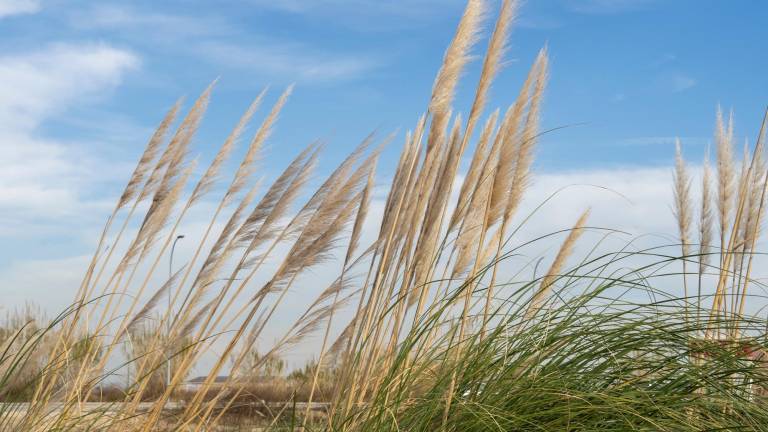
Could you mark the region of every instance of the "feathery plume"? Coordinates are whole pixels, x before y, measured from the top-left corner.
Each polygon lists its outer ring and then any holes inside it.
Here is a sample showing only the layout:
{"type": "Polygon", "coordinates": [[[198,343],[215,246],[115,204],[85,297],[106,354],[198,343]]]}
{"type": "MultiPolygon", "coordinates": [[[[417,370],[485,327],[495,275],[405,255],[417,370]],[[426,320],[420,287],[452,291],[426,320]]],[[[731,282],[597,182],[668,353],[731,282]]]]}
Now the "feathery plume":
{"type": "Polygon", "coordinates": [[[149,217],[145,226],[146,230],[141,230],[138,238],[143,241],[143,254],[152,247],[153,242],[157,239],[157,235],[165,226],[181,196],[187,181],[196,168],[197,161],[193,160],[180,174],[180,176],[171,184],[171,188],[161,201],[159,201],[155,211],[148,214],[149,217]]]}
{"type": "MultiPolygon", "coordinates": [[[[290,85],[279,98],[268,115],[262,123],[250,143],[247,151],[236,172],[233,180],[226,194],[227,199],[231,199],[239,191],[244,187],[253,171],[253,165],[264,142],[270,135],[274,124],[277,120],[279,114],[293,90],[294,85],[290,85]]],[[[258,99],[260,101],[266,89],[259,95],[258,99]]]]}
{"type": "Polygon", "coordinates": [[[372,167],[371,167],[366,185],[363,190],[360,203],[354,224],[345,260],[345,263],[349,261],[357,248],[362,231],[362,228],[366,219],[370,202],[372,191],[374,185],[376,164],[375,161],[372,167]]]}
{"type": "Polygon", "coordinates": [[[268,355],[273,355],[290,347],[295,345],[319,329],[320,325],[327,319],[336,313],[336,311],[346,305],[355,294],[354,292],[337,301],[336,303],[324,306],[315,310],[313,313],[294,325],[289,335],[271,349],[268,355]]]}
{"type": "MultiPolygon", "coordinates": [[[[201,198],[211,187],[215,181],[223,164],[229,156],[251,118],[260,105],[266,90],[263,90],[250,105],[221,147],[206,171],[203,175],[192,193],[190,200],[190,205],[201,198]]],[[[247,160],[252,151],[250,147],[245,159],[247,160]]],[[[244,182],[245,179],[239,181],[244,182]]],[[[250,159],[254,158],[251,155],[250,159]]]]}
{"type": "Polygon", "coordinates": [[[584,226],[589,215],[590,210],[586,210],[578,219],[560,248],[552,264],[546,274],[542,279],[539,289],[533,296],[525,315],[525,319],[530,319],[536,312],[546,297],[548,296],[555,281],[559,278],[565,263],[572,253],[575,245],[584,230],[584,226]]]}
{"type": "Polygon", "coordinates": [[[501,227],[498,227],[489,241],[488,241],[481,254],[478,262],[480,267],[484,266],[488,264],[491,257],[495,255],[498,250],[498,246],[501,239],[502,232],[501,227]]]}
{"type": "Polygon", "coordinates": [[[480,0],[469,0],[463,14],[454,37],[445,53],[442,66],[436,77],[433,87],[429,110],[434,115],[445,115],[449,111],[454,95],[456,86],[464,67],[469,60],[469,51],[476,41],[485,7],[484,2],[480,0]]]}
{"type": "Polygon", "coordinates": [[[157,206],[157,202],[161,200],[163,195],[170,189],[168,185],[169,179],[174,178],[181,170],[180,165],[186,154],[186,148],[192,136],[192,131],[196,130],[197,126],[207,106],[215,81],[213,81],[198,98],[179,126],[157,162],[142,189],[137,201],[140,202],[152,195],[154,200],[147,214],[152,211],[152,207],[157,206]],[[172,165],[174,170],[168,172],[172,165]],[[158,188],[165,184],[163,190],[158,188]]]}
{"type": "Polygon", "coordinates": [[[357,314],[352,320],[348,323],[336,339],[329,349],[327,358],[331,361],[339,362],[337,361],[341,357],[342,351],[346,349],[348,341],[349,341],[354,333],[354,330],[357,323],[357,314]]]}
{"type": "Polygon", "coordinates": [[[418,288],[412,291],[410,304],[420,297],[420,291],[427,287],[425,283],[429,273],[427,269],[434,258],[435,250],[442,225],[442,215],[451,192],[460,160],[461,144],[461,115],[457,115],[449,137],[449,146],[445,147],[445,151],[434,181],[433,191],[428,201],[415,256],[415,280],[418,288]]]}
{"type": "MultiPolygon", "coordinates": [[[[262,286],[252,298],[250,302],[256,302],[271,293],[279,291],[286,287],[293,278],[304,270],[324,261],[330,257],[330,253],[334,248],[339,240],[339,235],[350,220],[359,200],[359,196],[347,201],[345,205],[323,232],[308,244],[302,241],[301,237],[295,242],[279,269],[267,283],[262,286]]],[[[306,230],[314,229],[309,225],[306,230]]]]}
{"type": "Polygon", "coordinates": [[[182,101],[180,98],[167,113],[150,139],[137,165],[134,170],[126,187],[118,202],[118,209],[124,206],[136,195],[138,187],[145,177],[163,144],[164,139],[180,108],[182,101]]]}
{"type": "Polygon", "coordinates": [[[487,95],[493,81],[497,73],[502,58],[506,49],[508,36],[514,17],[517,6],[517,0],[503,0],[502,4],[496,24],[489,42],[474,100],[470,112],[465,133],[462,144],[462,151],[466,146],[474,129],[474,125],[481,114],[486,103],[487,95]]]}
{"type": "MultiPolygon", "coordinates": [[[[357,168],[352,170],[373,141],[374,134],[370,134],[342,163],[326,180],[316,191],[289,225],[285,237],[289,238],[297,235],[302,232],[312,219],[321,219],[327,215],[335,212],[341,204],[344,198],[348,197],[356,191],[360,182],[367,172],[385,144],[389,142],[391,136],[386,138],[381,145],[363,160],[357,168]],[[336,208],[332,206],[335,202],[336,208]],[[344,187],[352,185],[354,187],[344,187]]],[[[317,229],[322,230],[321,224],[313,224],[317,229]]]]}
{"type": "Polygon", "coordinates": [[[691,183],[682,154],[679,139],[676,139],[675,171],[673,176],[674,190],[674,212],[678,226],[678,231],[683,255],[686,256],[690,255],[690,232],[692,221],[691,198],[691,183]]]}
{"type": "Polygon", "coordinates": [[[154,309],[160,300],[173,286],[176,282],[179,276],[186,266],[183,266],[173,274],[151,297],[145,304],[131,319],[125,327],[123,332],[115,338],[115,341],[119,340],[124,333],[130,332],[139,324],[149,317],[150,312],[154,309]]]}
{"type": "Polygon", "coordinates": [[[456,229],[459,223],[463,218],[467,211],[470,200],[470,195],[475,188],[487,155],[487,148],[490,138],[494,131],[499,114],[498,108],[488,119],[482,131],[465,178],[460,189],[456,207],[452,215],[448,228],[449,233],[456,229]]]}
{"type": "Polygon", "coordinates": [[[180,328],[181,328],[177,334],[176,340],[182,340],[192,335],[192,333],[201,321],[206,318],[206,316],[212,307],[219,301],[218,297],[215,297],[207,303],[198,311],[194,314],[192,314],[191,318],[184,323],[180,328]]]}
{"type": "Polygon", "coordinates": [[[547,58],[546,49],[541,49],[536,60],[531,68],[517,99],[509,110],[500,136],[502,141],[491,199],[487,226],[490,227],[503,217],[508,219],[517,207],[527,186],[538,130],[539,108],[546,81],[547,67],[547,58]],[[522,118],[527,103],[528,113],[522,126],[522,118]]]}
{"type": "Polygon", "coordinates": [[[233,236],[242,219],[245,209],[251,204],[260,185],[258,181],[248,192],[231,215],[209,253],[200,270],[192,287],[199,287],[201,292],[196,292],[189,307],[190,310],[194,308],[198,299],[204,296],[203,292],[214,280],[216,276],[234,250],[233,243],[234,245],[233,236]]]}
{"type": "Polygon", "coordinates": [[[700,246],[699,253],[700,255],[699,259],[700,263],[699,270],[700,275],[704,274],[707,266],[710,260],[710,250],[712,243],[712,230],[714,222],[714,215],[712,211],[711,169],[709,162],[708,151],[703,166],[701,205],[699,227],[699,240],[700,246]]]}
{"type": "Polygon", "coordinates": [[[746,211],[746,219],[744,225],[744,233],[745,251],[751,250],[751,246],[760,235],[760,222],[763,218],[763,214],[765,210],[764,206],[760,206],[762,187],[766,173],[765,161],[763,156],[764,150],[760,142],[756,146],[752,164],[752,171],[747,189],[749,194],[748,201],[749,205],[746,211]]]}
{"type": "Polygon", "coordinates": [[[455,278],[465,273],[471,264],[477,249],[476,245],[479,240],[480,235],[483,224],[482,221],[485,207],[489,198],[491,187],[491,182],[489,178],[488,180],[480,182],[473,196],[469,211],[465,219],[465,223],[459,233],[456,244],[457,256],[452,273],[452,278],[455,278]]]}
{"type": "Polygon", "coordinates": [[[674,212],[678,225],[679,238],[681,243],[682,261],[682,275],[684,296],[687,300],[688,295],[687,276],[687,256],[690,255],[690,232],[692,220],[692,213],[690,191],[691,184],[683,157],[679,139],[676,139],[675,170],[673,175],[674,195],[674,212]]]}
{"type": "Polygon", "coordinates": [[[270,238],[268,234],[274,232],[270,222],[277,220],[282,216],[305,182],[313,163],[308,163],[313,159],[317,149],[315,144],[309,144],[286,168],[271,186],[247,218],[236,234],[236,240],[240,245],[248,246],[248,250],[252,250],[266,239],[270,238]]]}
{"type": "Polygon", "coordinates": [[[149,251],[156,240],[157,233],[162,230],[171,214],[178,200],[189,177],[196,167],[196,161],[192,161],[184,170],[179,178],[172,184],[170,189],[161,200],[155,201],[155,207],[150,207],[138,232],[114,273],[120,274],[133,260],[140,252],[142,257],[149,251]]]}
{"type": "MultiPolygon", "coordinates": [[[[497,132],[494,142],[484,163],[472,194],[466,215],[456,241],[457,257],[452,273],[452,279],[462,274],[467,270],[472,261],[477,250],[477,244],[483,228],[492,193],[501,144],[501,136],[505,120],[497,132]]],[[[505,116],[506,119],[512,110],[508,110],[505,116]]]]}
{"type": "Polygon", "coordinates": [[[421,196],[416,205],[420,208],[415,211],[414,215],[421,215],[422,207],[428,202],[436,171],[440,166],[440,159],[445,151],[437,151],[445,143],[445,135],[451,116],[451,105],[455,94],[455,90],[462,71],[469,60],[469,51],[476,41],[479,32],[485,5],[483,0],[469,0],[459,24],[455,35],[445,54],[441,68],[436,77],[428,110],[432,117],[428,135],[424,168],[420,174],[419,191],[421,196]]]}
{"type": "Polygon", "coordinates": [[[733,195],[733,183],[734,175],[732,142],[730,132],[732,129],[732,121],[729,121],[729,131],[726,131],[723,122],[722,111],[718,105],[716,117],[715,141],[717,154],[717,160],[718,188],[717,195],[719,224],[721,240],[721,248],[726,249],[726,238],[730,223],[730,215],[732,211],[733,195]]]}
{"type": "Polygon", "coordinates": [[[529,183],[531,165],[533,158],[533,151],[537,140],[542,98],[546,83],[548,71],[548,62],[547,49],[543,48],[538,55],[535,64],[538,69],[524,129],[522,133],[522,138],[519,146],[517,159],[515,163],[515,171],[513,177],[510,194],[504,213],[504,218],[509,219],[519,205],[523,194],[529,183]]]}

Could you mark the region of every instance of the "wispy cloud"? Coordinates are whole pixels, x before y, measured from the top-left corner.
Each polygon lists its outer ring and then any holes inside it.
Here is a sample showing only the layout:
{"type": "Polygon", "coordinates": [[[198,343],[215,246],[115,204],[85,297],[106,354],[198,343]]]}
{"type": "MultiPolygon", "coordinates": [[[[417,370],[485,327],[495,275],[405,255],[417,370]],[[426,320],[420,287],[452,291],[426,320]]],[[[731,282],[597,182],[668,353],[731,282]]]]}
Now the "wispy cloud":
{"type": "Polygon", "coordinates": [[[674,63],[677,59],[677,55],[673,53],[665,53],[652,61],[651,64],[654,67],[661,67],[671,63],[674,63]]]}
{"type": "MultiPolygon", "coordinates": [[[[217,71],[236,70],[247,70],[250,74],[265,77],[272,81],[328,82],[355,78],[375,68],[380,62],[369,55],[332,52],[280,37],[262,35],[227,18],[213,15],[189,15],[135,7],[128,5],[107,3],[71,13],[70,24],[80,30],[116,33],[136,46],[146,49],[167,51],[169,56],[188,56],[211,63],[217,71]]],[[[283,4],[272,7],[300,11],[313,6],[299,2],[283,4]]]]}
{"type": "Polygon", "coordinates": [[[198,45],[198,54],[219,65],[231,68],[246,69],[255,74],[277,77],[287,81],[324,82],[353,79],[362,76],[381,64],[380,60],[364,55],[339,54],[335,53],[321,53],[310,47],[302,44],[274,41],[267,41],[245,45],[233,43],[210,41],[198,45]]]}
{"type": "Polygon", "coordinates": [[[260,7],[287,12],[304,14],[311,13],[323,13],[343,11],[347,15],[383,15],[414,18],[425,17],[443,10],[446,5],[463,5],[465,0],[391,0],[387,1],[371,0],[284,0],[280,1],[264,0],[251,0],[251,3],[260,7]]]}
{"type": "Polygon", "coordinates": [[[553,17],[545,16],[539,16],[521,15],[516,21],[516,26],[526,29],[545,30],[553,30],[562,27],[563,23],[559,20],[553,17]]]}
{"type": "Polygon", "coordinates": [[[673,147],[677,139],[679,139],[683,145],[703,145],[708,142],[709,138],[703,137],[687,136],[689,137],[661,136],[647,136],[643,137],[636,137],[623,139],[618,142],[619,145],[632,146],[666,146],[673,147]]]}
{"type": "Polygon", "coordinates": [[[673,92],[681,92],[689,89],[697,85],[697,80],[685,74],[681,73],[676,73],[671,76],[670,81],[671,87],[673,92]]]}
{"type": "Polygon", "coordinates": [[[41,5],[39,0],[0,0],[0,18],[16,15],[27,14],[32,14],[40,11],[41,5]]]}
{"type": "Polygon", "coordinates": [[[256,9],[268,13],[287,14],[299,16],[305,19],[316,22],[328,27],[349,29],[357,33],[386,33],[393,34],[405,29],[412,30],[450,19],[453,27],[456,20],[461,14],[467,0],[302,0],[247,0],[256,9]]]}
{"type": "Polygon", "coordinates": [[[569,0],[566,4],[569,9],[577,13],[594,14],[613,14],[631,12],[644,9],[651,5],[656,0],[569,0]]]}
{"type": "Polygon", "coordinates": [[[157,40],[161,38],[167,42],[169,38],[174,42],[182,38],[231,34],[232,26],[223,19],[216,16],[204,16],[186,15],[182,13],[167,13],[155,10],[141,10],[127,4],[101,3],[91,7],[73,11],[69,17],[69,23],[74,27],[80,30],[105,30],[113,32],[123,32],[134,38],[150,38],[157,40]]]}

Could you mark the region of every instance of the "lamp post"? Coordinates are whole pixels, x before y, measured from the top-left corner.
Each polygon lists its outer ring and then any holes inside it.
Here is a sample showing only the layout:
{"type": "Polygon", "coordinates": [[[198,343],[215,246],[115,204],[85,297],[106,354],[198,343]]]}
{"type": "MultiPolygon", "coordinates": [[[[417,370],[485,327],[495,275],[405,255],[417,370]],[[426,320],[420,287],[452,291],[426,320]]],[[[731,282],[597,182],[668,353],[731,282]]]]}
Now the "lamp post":
{"type": "MultiPolygon", "coordinates": [[[[183,234],[181,234],[176,236],[172,245],[169,260],[169,273],[168,278],[171,279],[173,274],[173,258],[177,242],[185,237],[183,234]]],[[[171,330],[170,326],[172,313],[171,312],[172,307],[171,300],[171,291],[169,288],[168,293],[168,317],[166,329],[167,333],[167,337],[170,338],[170,334],[171,330]]],[[[167,359],[167,366],[166,383],[167,387],[170,387],[171,381],[171,360],[169,356],[167,359]]],[[[170,339],[166,342],[170,343],[170,339]]]]}
{"type": "Polygon", "coordinates": [[[130,372],[131,364],[134,360],[129,358],[136,354],[131,335],[129,330],[126,334],[126,339],[130,346],[130,354],[128,355],[129,359],[126,364],[126,385],[125,389],[126,395],[129,391],[131,386],[130,381],[130,372]]]}

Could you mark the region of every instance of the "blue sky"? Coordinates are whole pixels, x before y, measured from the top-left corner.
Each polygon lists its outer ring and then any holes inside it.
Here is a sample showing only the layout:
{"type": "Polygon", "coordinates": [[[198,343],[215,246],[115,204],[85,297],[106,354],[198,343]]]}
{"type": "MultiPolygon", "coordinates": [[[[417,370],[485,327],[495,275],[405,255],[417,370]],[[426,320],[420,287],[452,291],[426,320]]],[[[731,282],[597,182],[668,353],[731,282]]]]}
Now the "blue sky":
{"type": "MultiPolygon", "coordinates": [[[[195,97],[213,78],[220,77],[207,116],[193,149],[206,162],[250,102],[265,85],[271,85],[270,102],[291,82],[297,85],[268,146],[262,171],[269,177],[302,147],[318,137],[329,140],[320,171],[326,171],[370,131],[401,132],[385,153],[379,177],[382,184],[390,173],[404,133],[425,109],[434,76],[464,6],[459,0],[292,0],[120,2],[0,0],[0,279],[0,290],[46,302],[49,285],[78,279],[82,258],[90,253],[96,234],[155,124],[179,96],[195,97]],[[33,271],[45,265],[45,276],[33,271]]],[[[665,229],[670,212],[662,205],[659,217],[648,206],[662,194],[666,200],[674,136],[681,137],[687,156],[698,162],[711,137],[716,104],[735,109],[738,137],[754,137],[768,97],[768,58],[763,54],[768,3],[759,1],[669,0],[530,0],[522,6],[512,35],[505,69],[499,74],[489,107],[509,105],[538,50],[546,44],[551,54],[551,77],[544,107],[543,128],[580,124],[545,136],[540,143],[536,168],[541,194],[560,184],[589,182],[618,187],[635,204],[625,213],[613,211],[611,201],[592,197],[607,207],[602,216],[607,224],[627,222],[641,232],[665,229]]],[[[467,73],[456,102],[457,110],[467,111],[479,67],[476,61],[467,73]]],[[[59,299],[71,298],[67,288],[60,288],[59,299]]]]}

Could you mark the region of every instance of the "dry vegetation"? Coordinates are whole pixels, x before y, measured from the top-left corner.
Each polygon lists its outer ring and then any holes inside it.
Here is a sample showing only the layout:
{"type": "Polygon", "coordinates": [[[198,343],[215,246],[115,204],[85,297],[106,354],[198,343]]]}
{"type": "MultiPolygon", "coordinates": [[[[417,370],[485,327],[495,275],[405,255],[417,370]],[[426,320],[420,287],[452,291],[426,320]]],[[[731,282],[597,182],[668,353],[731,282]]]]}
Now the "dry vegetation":
{"type": "Polygon", "coordinates": [[[510,260],[527,247],[514,236],[528,216],[517,213],[529,183],[548,68],[547,50],[540,50],[515,100],[504,111],[485,112],[490,85],[501,65],[517,2],[504,0],[488,43],[474,99],[465,120],[452,106],[457,83],[475,45],[486,11],[482,0],[469,0],[435,81],[427,111],[409,132],[387,194],[375,241],[363,245],[361,236],[375,182],[375,169],[383,141],[370,135],[313,191],[306,194],[322,146],[311,143],[266,187],[253,180],[261,150],[292,90],[284,91],[256,128],[233,175],[221,170],[266,96],[259,94],[198,179],[187,153],[215,85],[208,87],[175,126],[183,104],[174,105],[152,136],[105,227],[71,309],[46,324],[20,316],[1,332],[0,394],[6,402],[25,399],[29,405],[4,403],[0,411],[0,428],[30,431],[65,430],[215,430],[229,426],[332,430],[754,430],[766,428],[768,413],[763,397],[765,322],[745,313],[751,289],[760,284],[751,277],[764,209],[767,176],[763,153],[765,123],[752,152],[738,169],[733,155],[734,127],[718,113],[716,130],[717,170],[704,167],[700,200],[693,196],[691,174],[678,150],[673,191],[681,242],[670,255],[670,246],[586,256],[575,268],[568,265],[579,237],[589,230],[587,208],[571,229],[551,235],[564,237],[550,264],[534,274],[510,260]],[[268,346],[263,337],[284,298],[304,273],[320,265],[339,265],[338,277],[305,310],[278,319],[293,323],[281,338],[268,346]],[[204,199],[218,203],[190,261],[159,287],[153,281],[190,209],[204,199]],[[323,339],[316,365],[289,379],[274,363],[279,355],[314,334],[323,339]],[[216,357],[199,389],[181,389],[196,365],[215,347],[216,357]],[[672,293],[653,289],[659,273],[675,278],[680,289],[672,293]],[[343,307],[352,310],[354,318],[335,333],[335,314],[343,307]],[[459,190],[451,190],[463,159],[471,161],[459,190]],[[84,405],[108,388],[113,405],[84,405]],[[311,406],[298,401],[326,401],[322,415],[309,415],[311,406]],[[638,256],[652,262],[627,270],[624,262],[638,256]],[[289,403],[281,408],[253,405],[265,398],[289,403]],[[126,384],[113,387],[118,370],[131,370],[126,384]],[[639,302],[630,292],[641,292],[653,300],[639,302]],[[173,308],[157,307],[170,296],[173,308]]]}

